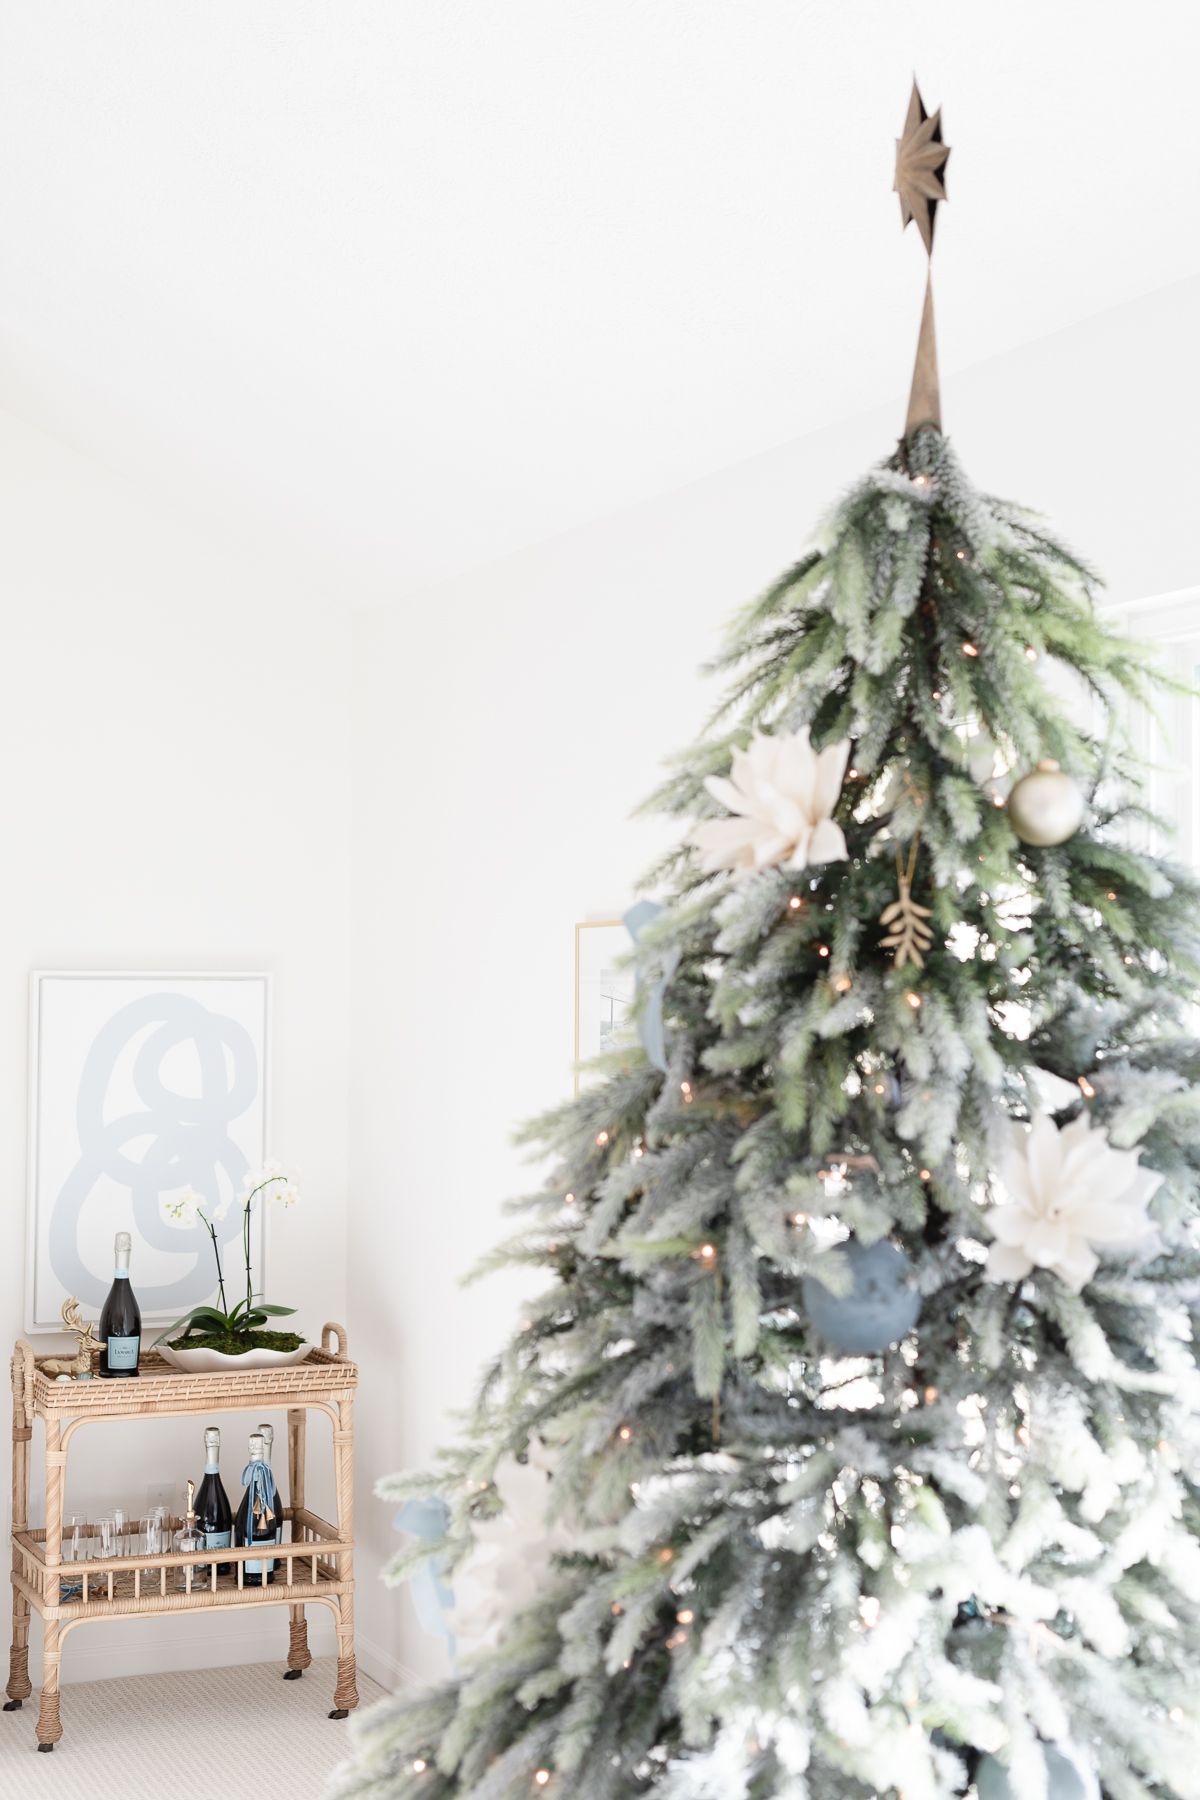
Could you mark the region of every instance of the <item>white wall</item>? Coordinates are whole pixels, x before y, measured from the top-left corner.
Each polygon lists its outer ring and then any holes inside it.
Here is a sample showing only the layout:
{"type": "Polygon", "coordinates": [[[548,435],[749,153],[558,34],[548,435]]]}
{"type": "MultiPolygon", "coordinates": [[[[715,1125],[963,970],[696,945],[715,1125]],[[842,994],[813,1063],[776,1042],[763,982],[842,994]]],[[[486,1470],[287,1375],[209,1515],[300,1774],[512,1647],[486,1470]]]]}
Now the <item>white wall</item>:
{"type": "MultiPolygon", "coordinates": [[[[850,480],[891,447],[903,419],[901,387],[890,407],[775,451],[696,486],[529,551],[359,623],[352,1139],[354,1206],[350,1218],[350,1309],[366,1363],[359,1494],[390,1468],[422,1463],[450,1430],[448,1410],[467,1402],[476,1373],[513,1324],[521,1280],[492,1280],[463,1294],[456,1277],[508,1227],[499,1206],[525,1179],[508,1137],[514,1124],[569,1091],[573,922],[623,905],[660,839],[660,827],[626,817],[653,785],[661,757],[689,741],[710,699],[695,675],[725,617],[803,549],[812,523],[850,480]]],[[[945,382],[946,424],[977,483],[1040,507],[1110,575],[1115,598],[1182,587],[1197,578],[1195,535],[1198,283],[1191,281],[945,382]]],[[[358,1621],[373,1667],[424,1674],[439,1663],[431,1641],[417,1631],[408,1601],[363,1582],[358,1621]]],[[[361,1499],[358,1531],[375,1562],[395,1543],[384,1506],[361,1499]]]]}
{"type": "MultiPolygon", "coordinates": [[[[5,857],[0,900],[0,1183],[5,1251],[0,1257],[0,1341],[7,1347],[22,1330],[28,972],[32,967],[265,968],[274,972],[273,1148],[303,1171],[304,1209],[269,1220],[272,1296],[296,1304],[306,1329],[345,1314],[347,1007],[349,968],[349,639],[345,619],[298,597],[284,570],[252,569],[152,511],[73,453],[0,415],[0,764],[5,857]]],[[[64,1679],[283,1655],[287,1611],[89,1626],[70,1635],[63,1658],[64,1679]]],[[[147,1485],[198,1473],[203,1419],[87,1428],[72,1445],[67,1495],[70,1509],[144,1508],[147,1485]]],[[[235,1495],[251,1419],[224,1417],[225,1477],[235,1495]]],[[[327,1433],[313,1424],[313,1455],[328,1462],[327,1433]]],[[[322,1607],[313,1640],[329,1636],[322,1607]]]]}
{"type": "MultiPolygon", "coordinates": [[[[304,1172],[305,1210],[274,1221],[272,1289],[298,1303],[306,1326],[344,1314],[363,1370],[359,1435],[360,1643],[364,1667],[397,1676],[437,1665],[407,1603],[374,1579],[396,1539],[371,1487],[383,1472],[427,1459],[514,1317],[522,1280],[492,1280],[464,1294],[456,1277],[508,1227],[499,1206],[527,1177],[508,1140],[515,1123],[569,1091],[573,923],[620,907],[663,839],[661,825],[627,817],[654,782],[661,757],[690,740],[711,698],[695,675],[726,615],[798,553],[823,507],[896,437],[904,406],[900,379],[889,406],[418,597],[350,614],[356,595],[325,606],[293,568],[202,540],[69,451],[0,415],[0,746],[6,855],[0,910],[0,1142],[10,1255],[0,1258],[0,1342],[22,1327],[27,971],[36,966],[270,967],[275,973],[274,1147],[304,1172]]],[[[1195,320],[1200,282],[1178,286],[946,382],[946,422],[977,481],[1042,507],[1110,574],[1117,600],[1191,586],[1198,574],[1190,511],[1197,488],[1195,320]]],[[[284,1616],[92,1626],[69,1640],[64,1677],[278,1655],[284,1616]]],[[[187,1424],[81,1433],[71,1492],[81,1505],[108,1505],[195,1468],[198,1427],[187,1424]]],[[[245,1420],[225,1420],[234,1482],[245,1420]]]]}

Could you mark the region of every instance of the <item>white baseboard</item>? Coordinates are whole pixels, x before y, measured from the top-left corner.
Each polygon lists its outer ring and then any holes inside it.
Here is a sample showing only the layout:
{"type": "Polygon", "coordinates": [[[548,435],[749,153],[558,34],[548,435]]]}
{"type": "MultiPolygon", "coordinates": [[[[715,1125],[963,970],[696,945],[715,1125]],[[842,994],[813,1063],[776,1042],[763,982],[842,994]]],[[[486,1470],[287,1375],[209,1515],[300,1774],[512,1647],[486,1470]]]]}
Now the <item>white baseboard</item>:
{"type": "Polygon", "coordinates": [[[368,1675],[388,1692],[393,1693],[414,1685],[418,1679],[414,1672],[406,1667],[399,1659],[373,1641],[356,1633],[356,1660],[368,1675]]]}

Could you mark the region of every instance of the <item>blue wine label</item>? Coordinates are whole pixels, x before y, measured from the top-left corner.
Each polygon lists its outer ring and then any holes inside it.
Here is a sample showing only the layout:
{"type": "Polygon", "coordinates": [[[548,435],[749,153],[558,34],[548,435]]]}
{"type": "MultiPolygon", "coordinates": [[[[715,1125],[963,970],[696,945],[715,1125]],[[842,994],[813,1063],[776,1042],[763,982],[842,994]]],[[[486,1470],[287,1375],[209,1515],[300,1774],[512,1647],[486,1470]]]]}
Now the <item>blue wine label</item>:
{"type": "Polygon", "coordinates": [[[106,1344],[106,1360],[108,1369],[131,1370],[137,1369],[140,1349],[140,1336],[124,1337],[116,1337],[109,1335],[106,1344]]]}
{"type": "Polygon", "coordinates": [[[231,1532],[227,1530],[222,1532],[206,1532],[204,1536],[205,1548],[218,1549],[231,1547],[231,1532]]]}
{"type": "Polygon", "coordinates": [[[275,1560],[271,1559],[264,1562],[247,1560],[244,1565],[245,1573],[268,1574],[273,1573],[275,1566],[275,1560]]]}

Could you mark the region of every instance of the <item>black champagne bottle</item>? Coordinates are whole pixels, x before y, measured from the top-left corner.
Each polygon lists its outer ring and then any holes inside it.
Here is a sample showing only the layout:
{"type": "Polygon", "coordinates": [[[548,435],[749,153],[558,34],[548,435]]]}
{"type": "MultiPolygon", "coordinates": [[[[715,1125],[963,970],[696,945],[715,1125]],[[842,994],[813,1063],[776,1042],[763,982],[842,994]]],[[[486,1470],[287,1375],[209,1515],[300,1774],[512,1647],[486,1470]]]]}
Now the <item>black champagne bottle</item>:
{"type": "Polygon", "coordinates": [[[100,1314],[99,1335],[102,1344],[98,1373],[105,1378],[136,1377],[139,1372],[141,1329],[141,1314],[129,1277],[131,1238],[129,1232],[117,1232],[114,1245],[115,1270],[113,1283],[100,1314]]]}
{"type": "MultiPolygon", "coordinates": [[[[204,1433],[206,1453],[205,1471],[196,1493],[194,1505],[197,1529],[203,1536],[205,1549],[221,1549],[231,1546],[233,1520],[232,1509],[219,1472],[220,1430],[209,1426],[204,1433]]],[[[231,1573],[231,1563],[217,1564],[218,1575],[231,1573]]]]}
{"type": "MultiPolygon", "coordinates": [[[[254,1432],[249,1437],[249,1461],[243,1473],[244,1494],[236,1516],[234,1531],[234,1546],[269,1545],[274,1549],[281,1505],[269,1465],[265,1461],[262,1433],[254,1432]]],[[[275,1558],[266,1556],[262,1560],[248,1559],[243,1563],[243,1579],[246,1586],[263,1585],[274,1580],[275,1558]]]]}

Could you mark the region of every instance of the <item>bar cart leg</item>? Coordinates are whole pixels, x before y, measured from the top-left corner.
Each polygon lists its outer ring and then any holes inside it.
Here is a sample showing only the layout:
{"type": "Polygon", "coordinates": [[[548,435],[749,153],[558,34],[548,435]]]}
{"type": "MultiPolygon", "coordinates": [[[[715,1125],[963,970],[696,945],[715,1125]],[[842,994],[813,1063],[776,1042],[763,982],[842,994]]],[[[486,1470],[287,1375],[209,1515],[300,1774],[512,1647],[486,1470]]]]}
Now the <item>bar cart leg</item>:
{"type": "MultiPolygon", "coordinates": [[[[67,1453],[62,1447],[62,1421],[57,1417],[47,1417],[45,1431],[45,1498],[46,1514],[45,1557],[49,1578],[47,1597],[51,1607],[57,1609],[61,1603],[61,1584],[59,1574],[61,1562],[64,1480],[67,1453]]],[[[60,1625],[56,1616],[44,1617],[43,1681],[37,1730],[39,1751],[50,1751],[62,1734],[59,1710],[60,1625]]]]}
{"type": "MultiPolygon", "coordinates": [[[[25,1404],[25,1361],[20,1343],[14,1353],[11,1366],[13,1402],[12,1524],[13,1532],[26,1531],[28,1523],[29,1452],[32,1430],[25,1404]]],[[[29,1603],[16,1587],[19,1558],[14,1545],[13,1555],[12,1608],[13,1619],[9,1677],[6,1690],[7,1696],[4,1711],[16,1711],[32,1691],[28,1670],[29,1603]]]]}
{"type": "Polygon", "coordinates": [[[331,1719],[345,1718],[359,1703],[356,1681],[356,1660],[354,1652],[353,1594],[343,1594],[340,1598],[337,1621],[338,1654],[334,1709],[328,1714],[331,1719]]]}
{"type": "Polygon", "coordinates": [[[14,1711],[21,1708],[23,1700],[31,1694],[32,1688],[28,1672],[29,1604],[13,1584],[13,1636],[10,1652],[10,1669],[6,1691],[8,1698],[4,1705],[4,1711],[14,1711]]]}
{"type": "Polygon", "coordinates": [[[37,1729],[38,1751],[49,1753],[63,1734],[59,1710],[60,1625],[56,1619],[46,1617],[44,1624],[43,1680],[37,1729]]]}
{"type": "MultiPolygon", "coordinates": [[[[340,1594],[337,1618],[338,1655],[334,1710],[328,1715],[335,1719],[343,1718],[358,1705],[353,1622],[353,1553],[349,1549],[337,1552],[339,1580],[348,1585],[349,1591],[340,1594]]],[[[337,1517],[339,1537],[353,1537],[353,1401],[348,1396],[338,1402],[339,1416],[334,1435],[334,1455],[338,1510],[337,1517]]]]}
{"type": "MultiPolygon", "coordinates": [[[[289,1495],[293,1518],[293,1538],[295,1534],[295,1516],[305,1503],[306,1424],[308,1418],[304,1408],[296,1408],[288,1411],[289,1495]]],[[[306,1615],[304,1605],[293,1605],[290,1610],[288,1666],[284,1676],[285,1681],[299,1679],[312,1660],[308,1645],[306,1615]]]]}

